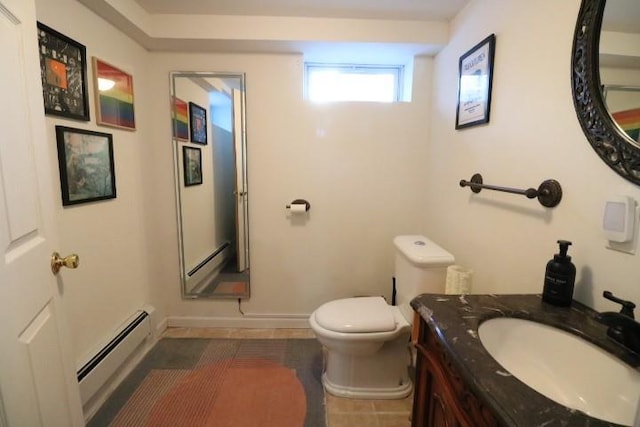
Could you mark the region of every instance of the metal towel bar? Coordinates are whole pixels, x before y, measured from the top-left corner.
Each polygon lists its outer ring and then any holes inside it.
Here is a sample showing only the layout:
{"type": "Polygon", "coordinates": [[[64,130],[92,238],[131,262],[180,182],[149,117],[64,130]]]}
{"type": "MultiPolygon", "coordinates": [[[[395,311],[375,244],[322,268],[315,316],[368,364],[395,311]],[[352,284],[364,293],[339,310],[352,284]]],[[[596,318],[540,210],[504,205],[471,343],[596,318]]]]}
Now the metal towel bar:
{"type": "Polygon", "coordinates": [[[543,181],[537,189],[532,188],[524,189],[520,189],[483,184],[483,179],[481,174],[473,174],[471,181],[461,180],[460,187],[470,187],[471,191],[478,194],[482,189],[486,189],[516,194],[524,195],[530,199],[537,198],[540,203],[546,207],[554,207],[558,205],[562,198],[562,189],[558,181],[551,179],[543,181]]]}

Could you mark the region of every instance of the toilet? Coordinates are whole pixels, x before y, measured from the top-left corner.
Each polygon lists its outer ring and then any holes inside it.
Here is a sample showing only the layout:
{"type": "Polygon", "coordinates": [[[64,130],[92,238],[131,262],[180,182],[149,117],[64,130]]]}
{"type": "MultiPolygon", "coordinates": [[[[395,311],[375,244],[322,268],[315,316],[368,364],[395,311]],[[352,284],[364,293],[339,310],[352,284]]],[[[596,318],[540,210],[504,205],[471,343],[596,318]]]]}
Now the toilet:
{"type": "Polygon", "coordinates": [[[395,255],[396,306],[389,305],[383,297],[377,296],[348,298],[331,301],[322,305],[311,314],[309,322],[318,340],[324,347],[326,358],[322,381],[326,391],[336,396],[361,399],[399,399],[408,396],[412,390],[412,383],[407,372],[412,359],[410,343],[411,325],[413,321],[413,311],[409,304],[412,299],[421,293],[444,293],[447,267],[454,263],[454,256],[424,236],[416,235],[406,235],[394,237],[395,255]]]}

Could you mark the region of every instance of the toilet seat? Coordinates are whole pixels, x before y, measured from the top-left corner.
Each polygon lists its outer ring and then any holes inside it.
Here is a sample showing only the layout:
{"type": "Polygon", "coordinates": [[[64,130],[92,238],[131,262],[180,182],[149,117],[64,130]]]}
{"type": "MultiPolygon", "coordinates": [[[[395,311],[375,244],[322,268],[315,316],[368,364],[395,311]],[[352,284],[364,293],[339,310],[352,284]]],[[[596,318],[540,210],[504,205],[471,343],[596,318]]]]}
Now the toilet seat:
{"type": "Polygon", "coordinates": [[[390,332],[395,330],[397,326],[396,317],[392,309],[382,297],[359,297],[355,298],[348,298],[331,301],[320,306],[315,313],[315,320],[321,327],[333,332],[348,333],[363,333],[390,332]]]}

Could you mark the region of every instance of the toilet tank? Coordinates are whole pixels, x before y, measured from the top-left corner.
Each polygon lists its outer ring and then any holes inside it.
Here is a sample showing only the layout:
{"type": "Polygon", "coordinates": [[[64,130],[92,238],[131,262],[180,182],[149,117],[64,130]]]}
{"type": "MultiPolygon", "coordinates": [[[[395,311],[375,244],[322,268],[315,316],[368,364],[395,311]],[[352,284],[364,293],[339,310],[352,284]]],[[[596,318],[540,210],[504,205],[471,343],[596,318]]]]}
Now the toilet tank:
{"type": "Polygon", "coordinates": [[[411,322],[413,318],[412,310],[409,304],[412,299],[421,293],[445,293],[447,266],[454,264],[454,256],[444,249],[424,236],[418,235],[403,235],[394,238],[395,254],[395,268],[396,302],[406,320],[411,322]]]}

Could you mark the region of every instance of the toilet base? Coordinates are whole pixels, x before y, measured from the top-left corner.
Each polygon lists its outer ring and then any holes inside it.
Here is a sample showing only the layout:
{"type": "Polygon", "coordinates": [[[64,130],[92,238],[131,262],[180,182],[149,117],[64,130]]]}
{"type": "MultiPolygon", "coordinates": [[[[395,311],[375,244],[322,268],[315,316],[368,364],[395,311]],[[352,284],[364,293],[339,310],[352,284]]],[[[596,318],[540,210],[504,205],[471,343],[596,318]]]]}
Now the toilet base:
{"type": "Polygon", "coordinates": [[[335,396],[356,399],[376,399],[381,400],[402,399],[408,396],[412,392],[413,386],[412,382],[410,381],[396,387],[376,388],[364,388],[338,385],[331,382],[325,372],[322,376],[322,382],[324,387],[327,392],[335,396]]]}
{"type": "Polygon", "coordinates": [[[403,329],[397,338],[384,342],[376,352],[362,354],[350,347],[341,346],[327,349],[325,364],[322,381],[326,391],[336,396],[360,399],[402,399],[411,393],[413,385],[409,376],[409,366],[411,362],[411,354],[409,340],[409,327],[403,329]]]}

